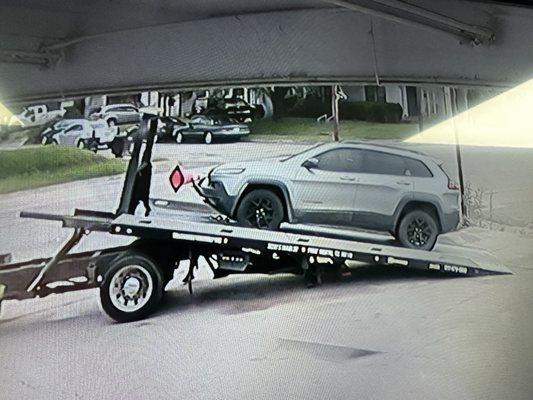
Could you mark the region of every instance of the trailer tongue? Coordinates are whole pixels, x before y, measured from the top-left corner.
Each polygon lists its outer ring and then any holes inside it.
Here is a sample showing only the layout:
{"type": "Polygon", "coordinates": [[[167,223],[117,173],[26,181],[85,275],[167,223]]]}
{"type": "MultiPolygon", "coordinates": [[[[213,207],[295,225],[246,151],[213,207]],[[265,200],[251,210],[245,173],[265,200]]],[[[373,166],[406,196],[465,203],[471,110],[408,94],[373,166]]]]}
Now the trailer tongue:
{"type": "Polygon", "coordinates": [[[31,260],[27,262],[0,265],[0,301],[10,299],[24,299],[99,287],[102,306],[108,315],[118,321],[129,321],[145,317],[155,310],[161,298],[166,283],[172,279],[174,270],[179,267],[182,260],[189,260],[186,281],[191,292],[195,269],[202,258],[212,270],[215,278],[237,273],[265,273],[288,272],[299,273],[319,280],[321,269],[341,266],[347,261],[354,261],[441,272],[466,276],[511,273],[508,269],[470,249],[458,248],[429,251],[402,248],[378,241],[362,241],[342,231],[328,230],[317,236],[316,230],[305,226],[283,226],[281,231],[270,231],[238,226],[225,218],[214,218],[208,214],[191,211],[153,212],[153,204],[149,202],[151,171],[151,153],[156,126],[146,119],[142,135],[136,139],[126,175],[119,208],[115,214],[83,210],[76,210],[73,215],[63,215],[23,212],[20,217],[59,221],[66,227],[74,229],[73,235],[53,258],[31,260]],[[70,250],[86,235],[96,231],[138,239],[128,246],[107,248],[83,253],[69,254],[70,250]],[[140,216],[134,212],[140,202],[144,205],[145,215],[140,216]],[[141,147],[145,151],[140,158],[141,147]]]}

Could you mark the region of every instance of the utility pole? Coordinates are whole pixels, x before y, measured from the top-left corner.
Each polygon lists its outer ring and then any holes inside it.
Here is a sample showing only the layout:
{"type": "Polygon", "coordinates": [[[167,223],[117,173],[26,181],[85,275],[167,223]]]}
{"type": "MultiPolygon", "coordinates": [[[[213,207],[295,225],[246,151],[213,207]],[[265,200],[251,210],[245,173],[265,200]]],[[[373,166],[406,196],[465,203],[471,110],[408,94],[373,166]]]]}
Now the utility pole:
{"type": "Polygon", "coordinates": [[[452,118],[452,122],[454,131],[455,143],[455,149],[459,183],[461,208],[463,220],[468,216],[467,209],[465,203],[465,189],[463,171],[462,158],[462,154],[460,144],[459,133],[457,125],[456,117],[459,113],[457,105],[457,90],[454,88],[445,88],[445,98],[449,99],[448,103],[450,107],[450,111],[452,118]]]}
{"type": "Polygon", "coordinates": [[[334,141],[339,141],[339,100],[345,100],[348,98],[342,89],[340,85],[333,85],[331,89],[332,91],[331,97],[332,105],[332,112],[333,130],[332,135],[334,141]]]}
{"type": "Polygon", "coordinates": [[[333,125],[332,140],[338,142],[339,140],[339,111],[338,107],[339,99],[339,85],[333,85],[331,89],[332,90],[331,97],[332,105],[331,103],[332,111],[332,117],[333,125]]]}

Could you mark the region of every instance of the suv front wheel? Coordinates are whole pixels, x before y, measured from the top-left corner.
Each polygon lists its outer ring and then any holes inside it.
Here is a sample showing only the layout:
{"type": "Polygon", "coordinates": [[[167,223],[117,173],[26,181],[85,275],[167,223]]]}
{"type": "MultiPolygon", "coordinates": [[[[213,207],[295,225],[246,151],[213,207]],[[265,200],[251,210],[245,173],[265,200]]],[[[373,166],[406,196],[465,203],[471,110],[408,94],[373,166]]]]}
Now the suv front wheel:
{"type": "Polygon", "coordinates": [[[244,226],[273,230],[278,229],[279,225],[284,219],[284,214],[283,203],[277,195],[271,191],[266,189],[256,189],[245,195],[240,203],[236,213],[236,218],[239,223],[244,226]]]}
{"type": "Polygon", "coordinates": [[[401,220],[397,232],[397,238],[404,247],[413,248],[423,250],[432,250],[436,242],[439,232],[437,221],[434,215],[424,210],[414,210],[405,214],[401,220]]]}

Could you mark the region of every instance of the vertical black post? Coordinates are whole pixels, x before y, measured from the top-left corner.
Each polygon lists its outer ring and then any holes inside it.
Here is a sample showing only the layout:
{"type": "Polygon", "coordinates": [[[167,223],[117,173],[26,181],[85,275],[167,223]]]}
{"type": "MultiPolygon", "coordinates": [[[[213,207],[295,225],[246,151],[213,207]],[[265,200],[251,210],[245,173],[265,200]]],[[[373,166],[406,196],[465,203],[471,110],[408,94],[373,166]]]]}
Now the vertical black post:
{"type": "Polygon", "coordinates": [[[454,128],[455,144],[455,149],[458,172],[459,186],[460,190],[461,204],[461,209],[463,218],[467,218],[467,211],[465,203],[465,191],[463,171],[462,158],[458,128],[455,119],[458,114],[457,99],[457,92],[455,88],[450,88],[450,98],[453,128],[454,128]]]}
{"type": "Polygon", "coordinates": [[[338,85],[333,85],[331,89],[331,96],[332,114],[333,128],[332,137],[334,141],[339,142],[339,119],[338,106],[339,100],[338,89],[339,89],[338,85]]]}
{"type": "Polygon", "coordinates": [[[425,96],[424,91],[421,87],[417,87],[416,93],[417,97],[416,102],[417,106],[418,120],[419,132],[422,132],[424,129],[424,110],[426,105],[425,100],[425,96]]]}
{"type": "Polygon", "coordinates": [[[138,133],[134,137],[134,146],[127,169],[120,201],[116,214],[118,215],[131,212],[132,207],[132,203],[139,199],[134,199],[134,191],[135,193],[137,179],[141,164],[140,152],[144,141],[146,141],[146,145],[142,162],[150,163],[152,146],[156,128],[156,120],[151,116],[145,115],[140,124],[138,133]],[[152,124],[152,119],[154,120],[152,124]]]}
{"type": "Polygon", "coordinates": [[[133,150],[128,165],[125,178],[120,200],[119,206],[116,212],[117,216],[128,212],[130,205],[133,191],[133,187],[135,182],[137,171],[139,166],[140,154],[141,147],[143,142],[140,134],[134,142],[133,150]]]}

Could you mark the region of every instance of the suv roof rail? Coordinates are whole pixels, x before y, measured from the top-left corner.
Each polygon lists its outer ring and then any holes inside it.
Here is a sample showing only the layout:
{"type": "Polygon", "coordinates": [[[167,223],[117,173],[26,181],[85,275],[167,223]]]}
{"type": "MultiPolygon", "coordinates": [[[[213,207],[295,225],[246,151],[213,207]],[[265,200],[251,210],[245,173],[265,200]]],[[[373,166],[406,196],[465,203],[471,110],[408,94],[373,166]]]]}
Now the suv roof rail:
{"type": "Polygon", "coordinates": [[[392,145],[386,144],[376,143],[368,141],[354,140],[344,140],[340,142],[342,143],[353,144],[359,144],[373,146],[386,148],[396,150],[408,152],[428,157],[427,155],[421,152],[414,150],[392,145]]]}

